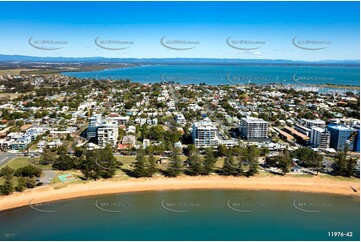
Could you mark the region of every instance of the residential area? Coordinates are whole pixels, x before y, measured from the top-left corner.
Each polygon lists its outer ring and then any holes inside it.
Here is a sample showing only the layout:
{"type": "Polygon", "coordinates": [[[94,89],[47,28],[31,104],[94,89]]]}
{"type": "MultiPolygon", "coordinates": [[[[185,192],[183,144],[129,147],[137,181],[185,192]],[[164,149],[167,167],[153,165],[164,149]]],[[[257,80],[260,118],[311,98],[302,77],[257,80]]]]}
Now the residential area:
{"type": "Polygon", "coordinates": [[[153,171],[139,176],[163,175],[172,165],[186,174],[205,175],[216,173],[234,175],[253,175],[258,173],[315,175],[320,172],[324,174],[359,177],[360,125],[359,115],[360,97],[358,92],[340,90],[314,91],[297,86],[276,84],[249,85],[225,85],[213,86],[204,84],[188,85],[173,83],[163,83],[145,84],[119,80],[115,81],[90,79],[81,79],[59,75],[1,75],[0,80],[0,166],[12,165],[17,169],[19,160],[26,165],[32,165],[42,169],[43,173],[36,181],[41,185],[62,181],[59,176],[68,175],[75,180],[90,168],[85,165],[91,154],[98,155],[103,152],[99,159],[109,156],[109,160],[116,159],[118,169],[113,175],[126,177],[137,169],[146,169],[147,165],[138,163],[152,163],[153,171]]]}

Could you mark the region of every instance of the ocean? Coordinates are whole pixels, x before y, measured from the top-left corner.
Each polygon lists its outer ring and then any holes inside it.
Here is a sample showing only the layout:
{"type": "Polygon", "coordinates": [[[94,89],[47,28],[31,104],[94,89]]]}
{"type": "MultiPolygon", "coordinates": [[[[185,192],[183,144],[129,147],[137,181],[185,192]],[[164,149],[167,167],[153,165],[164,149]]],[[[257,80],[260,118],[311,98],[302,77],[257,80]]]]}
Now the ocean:
{"type": "Polygon", "coordinates": [[[277,83],[297,85],[310,84],[330,84],[360,86],[360,70],[358,66],[311,66],[271,65],[247,65],[237,66],[215,65],[146,65],[144,66],[139,66],[98,71],[84,72],[63,72],[64,75],[82,78],[113,79],[119,79],[128,80],[141,83],[174,82],[184,84],[194,84],[205,83],[211,85],[222,85],[227,84],[229,85],[255,83],[256,84],[277,83]]]}
{"type": "Polygon", "coordinates": [[[154,240],[327,240],[349,240],[360,241],[360,210],[358,197],[293,192],[232,190],[182,190],[180,191],[162,191],[118,194],[112,195],[88,197],[62,201],[36,204],[36,198],[26,207],[0,212],[0,240],[154,240]],[[336,234],[332,232],[341,232],[336,234]]]}

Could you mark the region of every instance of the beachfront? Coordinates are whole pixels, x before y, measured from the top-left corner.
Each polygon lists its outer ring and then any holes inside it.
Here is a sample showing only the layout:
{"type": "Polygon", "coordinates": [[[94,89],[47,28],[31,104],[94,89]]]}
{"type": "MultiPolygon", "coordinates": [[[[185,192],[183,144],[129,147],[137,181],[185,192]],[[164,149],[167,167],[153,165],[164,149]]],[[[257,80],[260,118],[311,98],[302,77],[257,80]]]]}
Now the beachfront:
{"type": "Polygon", "coordinates": [[[292,191],[314,193],[325,193],[338,195],[355,196],[359,196],[360,185],[359,180],[352,180],[348,179],[342,180],[331,179],[320,176],[309,177],[287,176],[274,176],[271,178],[267,176],[259,176],[247,178],[227,177],[212,175],[213,176],[192,177],[182,176],[175,178],[166,178],[162,177],[156,178],[142,178],[138,179],[132,178],[122,181],[115,179],[92,181],[79,184],[56,184],[31,190],[27,190],[21,193],[15,193],[9,196],[0,198],[0,211],[29,205],[29,203],[40,203],[90,196],[122,193],[152,191],[177,190],[198,189],[215,189],[252,190],[292,191]],[[355,192],[352,188],[358,191],[355,192]]]}

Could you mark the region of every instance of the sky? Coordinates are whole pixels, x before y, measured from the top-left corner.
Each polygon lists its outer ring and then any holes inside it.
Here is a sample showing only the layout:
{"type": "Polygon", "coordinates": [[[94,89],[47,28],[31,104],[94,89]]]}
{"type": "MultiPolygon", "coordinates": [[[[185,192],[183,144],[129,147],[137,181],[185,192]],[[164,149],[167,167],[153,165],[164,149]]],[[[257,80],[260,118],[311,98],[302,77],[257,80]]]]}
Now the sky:
{"type": "Polygon", "coordinates": [[[252,59],[280,59],[313,61],[322,60],[360,60],[360,2],[0,2],[0,54],[52,57],[96,57],[135,58],[229,58],[252,59]]]}

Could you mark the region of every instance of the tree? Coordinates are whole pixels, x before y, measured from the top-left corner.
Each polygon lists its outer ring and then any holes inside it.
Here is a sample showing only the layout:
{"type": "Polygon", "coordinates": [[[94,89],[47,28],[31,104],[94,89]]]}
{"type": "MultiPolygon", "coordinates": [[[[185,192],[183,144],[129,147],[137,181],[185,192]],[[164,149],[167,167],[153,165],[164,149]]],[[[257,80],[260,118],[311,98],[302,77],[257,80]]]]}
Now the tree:
{"type": "Polygon", "coordinates": [[[236,154],[238,163],[237,172],[238,174],[236,175],[241,176],[245,175],[243,166],[245,161],[247,160],[247,150],[246,148],[238,147],[239,148],[235,149],[236,154]]]}
{"type": "Polygon", "coordinates": [[[12,175],[10,176],[5,176],[5,180],[3,186],[1,188],[1,194],[4,195],[10,195],[14,190],[12,180],[12,175]]]}
{"type": "Polygon", "coordinates": [[[40,177],[42,173],[42,171],[41,169],[31,165],[26,165],[28,166],[18,168],[15,172],[15,176],[20,177],[29,177],[31,178],[36,177],[40,177]]]}
{"type": "Polygon", "coordinates": [[[74,158],[69,156],[70,155],[61,154],[56,160],[53,165],[52,164],[53,169],[63,170],[67,170],[74,169],[76,166],[75,160],[74,158]]]}
{"type": "Polygon", "coordinates": [[[5,167],[1,169],[0,174],[0,176],[5,176],[3,177],[11,176],[13,175],[15,171],[11,167],[7,166],[5,166],[5,167]]]}
{"type": "Polygon", "coordinates": [[[346,159],[346,153],[343,151],[341,151],[337,153],[336,158],[334,165],[334,170],[336,175],[338,175],[345,176],[347,168],[346,159]]]}
{"type": "Polygon", "coordinates": [[[193,154],[193,153],[197,151],[197,149],[195,145],[193,144],[189,144],[187,148],[188,154],[189,156],[193,154]]]}
{"type": "Polygon", "coordinates": [[[180,157],[180,150],[176,148],[173,148],[173,150],[172,155],[167,168],[166,173],[168,176],[172,177],[176,177],[180,175],[182,171],[183,166],[180,157]]]}
{"type": "Polygon", "coordinates": [[[214,154],[213,150],[209,148],[207,150],[206,148],[206,153],[205,158],[203,164],[203,169],[202,174],[204,175],[208,175],[213,172],[217,159],[214,154]]]}
{"type": "Polygon", "coordinates": [[[265,164],[269,166],[270,167],[276,167],[277,165],[277,157],[266,157],[265,162],[265,164]]]}
{"type": "Polygon", "coordinates": [[[226,156],[224,162],[222,169],[222,174],[228,176],[237,176],[238,172],[237,170],[238,164],[236,164],[233,156],[229,151],[226,156]]]}
{"type": "Polygon", "coordinates": [[[223,157],[226,156],[227,152],[227,150],[226,146],[222,145],[219,145],[218,148],[218,155],[219,157],[223,157]]]}
{"type": "Polygon", "coordinates": [[[288,151],[285,151],[282,155],[278,157],[278,165],[282,171],[284,175],[289,172],[292,164],[292,158],[290,156],[288,151]]]}
{"type": "Polygon", "coordinates": [[[57,154],[59,155],[63,155],[67,154],[67,146],[66,145],[62,145],[58,147],[57,150],[57,154]]]}
{"type": "Polygon", "coordinates": [[[76,147],[75,150],[75,156],[78,157],[82,157],[85,152],[83,147],[76,147]]]}
{"type": "Polygon", "coordinates": [[[18,180],[18,184],[15,188],[16,191],[20,192],[24,191],[27,186],[27,183],[26,178],[22,177],[19,177],[18,180]]]}
{"type": "Polygon", "coordinates": [[[87,179],[91,178],[95,180],[99,178],[112,178],[115,174],[116,167],[121,164],[116,159],[113,154],[112,147],[108,145],[102,150],[97,150],[87,151],[85,160],[81,163],[81,170],[84,175],[87,179]]]}
{"type": "Polygon", "coordinates": [[[318,175],[320,167],[322,166],[323,156],[315,151],[311,149],[306,147],[302,147],[294,151],[290,154],[292,158],[296,158],[299,159],[299,165],[306,167],[311,167],[316,168],[318,175]]]}
{"type": "Polygon", "coordinates": [[[196,176],[202,174],[203,170],[202,164],[198,151],[195,151],[193,154],[188,157],[187,162],[188,166],[188,170],[191,175],[196,176]]]}
{"type": "Polygon", "coordinates": [[[355,175],[356,170],[355,167],[357,161],[351,157],[347,158],[348,156],[348,145],[345,145],[345,147],[343,151],[339,151],[337,154],[336,159],[334,165],[334,170],[336,175],[339,175],[349,177],[353,175],[355,175]]]}
{"type": "Polygon", "coordinates": [[[258,160],[260,152],[257,146],[248,146],[247,149],[247,159],[249,163],[249,169],[247,173],[247,176],[253,176],[256,174],[258,174],[258,160]]]}
{"type": "Polygon", "coordinates": [[[138,177],[142,177],[146,176],[146,158],[144,152],[144,150],[140,150],[137,152],[137,156],[135,161],[134,164],[133,176],[138,177]]]}
{"type": "Polygon", "coordinates": [[[36,185],[36,180],[35,178],[25,177],[26,185],[27,188],[34,188],[36,185]]]}
{"type": "Polygon", "coordinates": [[[7,195],[11,194],[14,190],[12,180],[14,174],[14,170],[11,168],[7,166],[5,166],[5,167],[1,169],[0,175],[4,177],[5,179],[3,186],[1,186],[1,194],[3,195],[7,195]]]}
{"type": "Polygon", "coordinates": [[[44,165],[53,164],[55,162],[56,158],[56,153],[51,151],[50,149],[44,149],[43,153],[39,161],[40,164],[44,165]]]}
{"type": "Polygon", "coordinates": [[[347,161],[346,164],[346,169],[345,176],[350,177],[355,174],[356,168],[355,170],[355,166],[357,162],[357,160],[352,158],[351,156],[347,161]]]}
{"type": "Polygon", "coordinates": [[[153,154],[150,154],[148,157],[147,161],[146,172],[146,177],[152,177],[156,172],[157,171],[156,166],[156,159],[153,154]]]}

